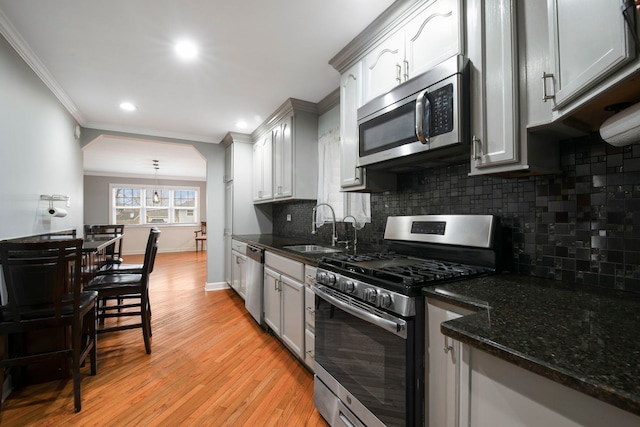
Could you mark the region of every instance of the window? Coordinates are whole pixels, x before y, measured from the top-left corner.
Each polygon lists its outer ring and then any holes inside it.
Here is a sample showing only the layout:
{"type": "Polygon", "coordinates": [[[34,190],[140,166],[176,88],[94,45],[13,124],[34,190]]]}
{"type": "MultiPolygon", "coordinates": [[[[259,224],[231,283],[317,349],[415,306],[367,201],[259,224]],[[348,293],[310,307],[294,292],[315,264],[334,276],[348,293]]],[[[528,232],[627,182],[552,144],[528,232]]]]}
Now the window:
{"type": "MultiPolygon", "coordinates": [[[[360,230],[366,223],[371,222],[370,195],[366,193],[349,193],[341,191],[340,178],[340,158],[341,154],[340,145],[339,129],[336,127],[326,132],[319,137],[318,146],[319,171],[318,182],[317,203],[329,203],[335,211],[336,221],[342,221],[345,217],[350,215],[356,218],[360,230]]],[[[318,227],[330,219],[330,211],[323,206],[317,209],[316,222],[318,227]]]]}
{"type": "Polygon", "coordinates": [[[120,185],[110,185],[111,200],[110,207],[112,222],[116,224],[134,225],[149,224],[193,224],[198,222],[197,210],[198,188],[162,188],[120,185]]]}

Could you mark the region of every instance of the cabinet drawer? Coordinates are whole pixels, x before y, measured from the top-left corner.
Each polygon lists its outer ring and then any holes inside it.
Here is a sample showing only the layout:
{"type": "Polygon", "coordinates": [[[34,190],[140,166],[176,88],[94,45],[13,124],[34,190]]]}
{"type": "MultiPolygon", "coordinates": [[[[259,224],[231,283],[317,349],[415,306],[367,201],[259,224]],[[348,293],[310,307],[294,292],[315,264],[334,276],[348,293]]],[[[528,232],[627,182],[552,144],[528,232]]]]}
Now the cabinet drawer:
{"type": "Polygon", "coordinates": [[[304,360],[306,365],[313,371],[314,367],[315,351],[315,334],[311,331],[307,329],[305,332],[305,349],[304,360]]]}
{"type": "Polygon", "coordinates": [[[246,250],[246,243],[233,239],[232,238],[231,247],[232,245],[232,250],[234,250],[242,254],[245,254],[246,250]]]}
{"type": "Polygon", "coordinates": [[[315,283],[316,279],[315,280],[316,276],[317,268],[309,265],[305,265],[304,269],[305,273],[305,279],[304,281],[307,286],[311,286],[315,283]]]}
{"type": "Polygon", "coordinates": [[[284,257],[280,256],[266,250],[265,255],[265,264],[270,267],[300,282],[304,282],[304,264],[300,262],[284,257]]]}
{"type": "Polygon", "coordinates": [[[314,331],[315,329],[315,295],[311,289],[308,285],[305,289],[305,328],[314,331]]]}

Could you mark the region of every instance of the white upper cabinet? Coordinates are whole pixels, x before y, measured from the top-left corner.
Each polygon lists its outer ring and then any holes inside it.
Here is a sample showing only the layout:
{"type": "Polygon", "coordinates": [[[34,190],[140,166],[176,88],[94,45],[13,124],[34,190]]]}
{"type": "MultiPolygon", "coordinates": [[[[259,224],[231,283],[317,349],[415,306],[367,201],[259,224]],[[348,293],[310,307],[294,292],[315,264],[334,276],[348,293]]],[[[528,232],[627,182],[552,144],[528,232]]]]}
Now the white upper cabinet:
{"type": "Polygon", "coordinates": [[[549,31],[549,51],[551,55],[551,68],[547,73],[551,75],[546,83],[547,93],[554,105],[554,109],[562,109],[605,77],[619,68],[632,58],[628,33],[622,12],[623,0],[588,0],[584,1],[548,0],[549,31]]]}
{"type": "Polygon", "coordinates": [[[272,133],[269,132],[255,143],[253,149],[253,171],[254,175],[253,188],[253,198],[254,202],[269,201],[273,199],[272,158],[272,148],[273,140],[272,133]]]}
{"type": "Polygon", "coordinates": [[[340,127],[341,149],[341,185],[343,188],[360,186],[362,183],[361,169],[357,167],[358,157],[358,145],[359,137],[357,121],[357,109],[363,104],[362,89],[362,61],[359,61],[349,69],[341,75],[340,84],[340,127]]]}
{"type": "Polygon", "coordinates": [[[364,78],[365,84],[364,97],[366,102],[387,92],[395,86],[404,82],[426,71],[446,59],[461,52],[461,27],[460,0],[437,0],[430,2],[423,2],[421,9],[406,22],[400,25],[398,30],[390,34],[379,44],[364,56],[364,78]]]}
{"type": "Polygon", "coordinates": [[[460,0],[436,0],[412,19],[405,28],[405,58],[403,66],[403,81],[407,80],[421,74],[454,55],[462,53],[462,20],[460,0]]]}
{"type": "Polygon", "coordinates": [[[471,128],[472,141],[471,174],[484,173],[481,169],[494,167],[499,165],[519,163],[520,159],[518,128],[519,123],[518,96],[518,66],[516,50],[517,43],[515,26],[516,18],[514,0],[498,0],[490,2],[479,0],[470,0],[467,4],[467,30],[468,54],[471,64],[472,97],[471,128]]]}
{"type": "Polygon", "coordinates": [[[392,88],[402,82],[402,67],[404,59],[404,35],[401,33],[396,33],[387,39],[371,52],[365,56],[364,60],[365,68],[365,78],[366,86],[365,90],[366,102],[378,96],[387,92],[392,88]]]}
{"type": "Polygon", "coordinates": [[[294,99],[289,99],[259,127],[256,133],[263,136],[257,139],[254,145],[254,203],[264,203],[283,200],[304,199],[316,199],[318,172],[317,148],[318,136],[317,132],[318,121],[316,104],[294,99]]]}
{"type": "Polygon", "coordinates": [[[274,128],[273,132],[274,144],[274,196],[276,199],[281,198],[291,197],[293,189],[293,151],[292,128],[292,117],[290,116],[282,120],[282,122],[274,128]]]}

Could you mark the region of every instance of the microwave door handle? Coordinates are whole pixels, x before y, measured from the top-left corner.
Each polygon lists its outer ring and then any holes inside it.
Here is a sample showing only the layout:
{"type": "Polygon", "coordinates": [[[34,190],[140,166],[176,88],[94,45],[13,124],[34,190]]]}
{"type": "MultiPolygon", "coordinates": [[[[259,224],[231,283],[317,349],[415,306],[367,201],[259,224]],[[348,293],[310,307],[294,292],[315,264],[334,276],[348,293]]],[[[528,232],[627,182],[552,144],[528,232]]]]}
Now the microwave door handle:
{"type": "Polygon", "coordinates": [[[430,111],[431,109],[430,102],[427,95],[429,91],[425,89],[417,95],[416,104],[416,121],[415,119],[416,127],[416,135],[418,139],[421,143],[425,145],[429,143],[430,125],[430,111]],[[424,115],[425,111],[427,114],[427,119],[425,124],[424,122],[424,115]],[[424,129],[426,124],[426,136],[425,134],[424,129]]]}

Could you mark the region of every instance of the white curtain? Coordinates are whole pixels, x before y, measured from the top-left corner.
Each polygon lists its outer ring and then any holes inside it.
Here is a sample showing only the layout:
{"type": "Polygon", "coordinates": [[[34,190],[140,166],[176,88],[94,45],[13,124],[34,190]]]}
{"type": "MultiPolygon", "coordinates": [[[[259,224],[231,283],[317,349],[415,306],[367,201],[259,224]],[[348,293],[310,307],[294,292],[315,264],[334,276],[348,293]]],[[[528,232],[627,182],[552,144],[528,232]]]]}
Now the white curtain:
{"type": "MultiPolygon", "coordinates": [[[[345,216],[352,215],[357,219],[357,229],[363,228],[366,222],[370,222],[370,195],[366,193],[341,193],[340,176],[340,161],[341,157],[339,128],[335,127],[324,133],[319,137],[318,148],[319,169],[318,180],[317,203],[329,203],[334,209],[337,221],[342,221],[345,216]]],[[[316,221],[317,226],[323,225],[325,221],[332,219],[330,209],[325,206],[317,208],[316,221]]],[[[349,223],[353,220],[349,218],[349,223]]]]}

